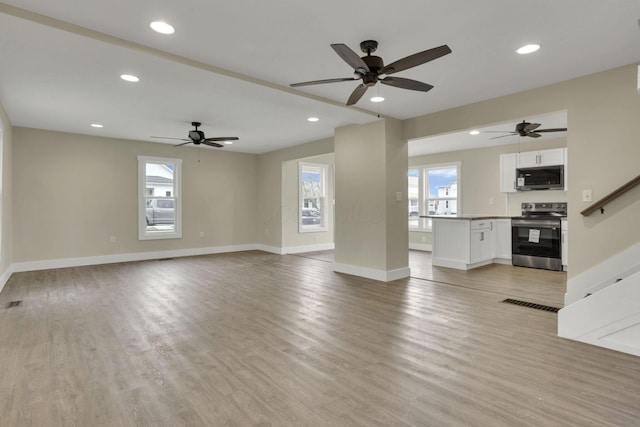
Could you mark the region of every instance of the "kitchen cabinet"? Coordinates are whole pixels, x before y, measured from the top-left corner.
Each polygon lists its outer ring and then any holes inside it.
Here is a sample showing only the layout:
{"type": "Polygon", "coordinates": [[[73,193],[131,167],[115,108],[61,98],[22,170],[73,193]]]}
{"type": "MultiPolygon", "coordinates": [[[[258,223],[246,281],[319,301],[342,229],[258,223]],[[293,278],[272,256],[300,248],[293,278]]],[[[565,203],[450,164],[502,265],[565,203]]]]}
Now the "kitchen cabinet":
{"type": "Polygon", "coordinates": [[[495,219],[491,218],[480,219],[466,218],[459,217],[455,219],[443,218],[433,218],[433,234],[432,265],[467,270],[492,263],[495,257],[496,237],[495,219]]]}
{"type": "Polygon", "coordinates": [[[487,220],[470,221],[470,240],[469,263],[474,264],[493,259],[495,251],[495,241],[494,222],[487,220]]]}
{"type": "Polygon", "coordinates": [[[500,155],[500,191],[505,193],[516,192],[516,179],[517,157],[516,153],[509,153],[500,155]]]}
{"type": "Polygon", "coordinates": [[[561,255],[563,270],[567,271],[568,263],[568,222],[565,217],[561,221],[561,255]]]}
{"type": "Polygon", "coordinates": [[[511,227],[511,219],[497,219],[495,222],[495,249],[494,262],[509,264],[511,264],[512,250],[511,227]]]}
{"type": "Polygon", "coordinates": [[[518,153],[517,158],[517,168],[530,167],[537,167],[559,165],[563,165],[565,158],[565,148],[559,148],[557,149],[553,149],[518,153]]]}

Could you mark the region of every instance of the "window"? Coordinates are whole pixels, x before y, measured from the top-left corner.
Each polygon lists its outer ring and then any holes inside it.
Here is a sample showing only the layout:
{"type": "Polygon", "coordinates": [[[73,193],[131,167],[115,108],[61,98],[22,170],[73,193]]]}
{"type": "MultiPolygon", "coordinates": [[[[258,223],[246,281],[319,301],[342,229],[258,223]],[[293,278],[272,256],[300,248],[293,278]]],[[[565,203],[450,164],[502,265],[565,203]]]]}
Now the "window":
{"type": "Polygon", "coordinates": [[[299,232],[327,231],[326,185],[327,165],[304,163],[299,163],[299,192],[300,196],[299,215],[299,232]]]}
{"type": "Polygon", "coordinates": [[[409,229],[431,230],[431,220],[421,216],[456,216],[459,212],[459,193],[458,188],[460,181],[460,162],[449,164],[423,166],[410,169],[408,175],[409,215],[409,229]]]}
{"type": "Polygon", "coordinates": [[[3,244],[2,235],[2,227],[3,223],[2,219],[3,203],[3,148],[3,129],[0,125],[0,262],[2,259],[2,254],[3,256],[2,249],[3,244]]]}
{"type": "Polygon", "coordinates": [[[139,210],[138,215],[139,227],[139,240],[181,238],[182,234],[181,187],[181,159],[158,158],[143,156],[138,156],[139,192],[139,210]]]}

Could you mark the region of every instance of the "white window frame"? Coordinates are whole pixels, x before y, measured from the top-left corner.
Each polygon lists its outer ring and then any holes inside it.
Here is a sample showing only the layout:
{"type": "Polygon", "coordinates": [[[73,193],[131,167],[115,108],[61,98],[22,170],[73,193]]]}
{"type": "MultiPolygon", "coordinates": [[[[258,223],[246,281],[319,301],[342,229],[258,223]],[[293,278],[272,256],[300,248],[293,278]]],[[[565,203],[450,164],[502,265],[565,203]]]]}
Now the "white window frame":
{"type": "Polygon", "coordinates": [[[328,209],[327,186],[328,164],[322,164],[299,162],[299,173],[298,177],[299,191],[298,215],[299,233],[328,231],[328,209]],[[320,212],[320,216],[321,220],[320,224],[303,224],[303,219],[302,217],[304,205],[304,191],[303,172],[306,171],[312,171],[320,174],[320,188],[321,192],[320,197],[322,200],[320,212]]]}
{"type": "MultiPolygon", "coordinates": [[[[182,159],[154,157],[138,155],[138,240],[175,239],[182,238],[182,159]],[[151,231],[147,230],[146,217],[146,198],[148,197],[146,183],[146,165],[149,163],[162,164],[174,164],[173,177],[173,196],[169,197],[175,200],[175,205],[174,230],[155,230],[151,231]]],[[[154,198],[163,198],[160,196],[154,196],[154,198]]]]}
{"type": "Polygon", "coordinates": [[[3,161],[4,139],[3,141],[4,132],[2,126],[0,126],[0,261],[2,260],[3,254],[3,236],[2,232],[3,224],[3,197],[4,199],[3,178],[4,166],[3,161]]]}
{"type": "MultiPolygon", "coordinates": [[[[427,209],[429,197],[428,190],[429,186],[428,181],[428,171],[439,169],[443,169],[456,168],[457,186],[457,197],[439,198],[439,199],[447,201],[453,200],[457,202],[457,213],[459,216],[462,210],[461,171],[461,162],[450,162],[446,163],[415,166],[409,167],[408,172],[417,170],[419,173],[418,182],[419,186],[418,195],[418,207],[419,217],[418,226],[409,225],[409,231],[432,231],[432,220],[429,218],[420,218],[428,215],[427,209]]],[[[445,219],[448,215],[442,215],[445,219]]]]}

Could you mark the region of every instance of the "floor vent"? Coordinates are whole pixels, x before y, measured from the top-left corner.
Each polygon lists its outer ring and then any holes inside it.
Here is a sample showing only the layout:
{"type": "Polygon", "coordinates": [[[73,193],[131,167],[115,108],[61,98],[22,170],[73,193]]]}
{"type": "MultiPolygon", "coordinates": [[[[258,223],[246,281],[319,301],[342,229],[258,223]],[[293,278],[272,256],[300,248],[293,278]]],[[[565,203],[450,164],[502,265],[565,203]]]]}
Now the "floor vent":
{"type": "Polygon", "coordinates": [[[21,306],[22,302],[22,300],[17,300],[19,301],[11,301],[6,304],[5,308],[9,308],[21,306]]]}
{"type": "Polygon", "coordinates": [[[167,261],[171,261],[175,259],[173,258],[160,258],[162,259],[158,259],[156,260],[160,262],[167,261]]]}
{"type": "Polygon", "coordinates": [[[526,307],[545,311],[557,313],[560,309],[560,308],[539,304],[519,300],[511,299],[506,299],[501,302],[503,302],[526,307]]]}

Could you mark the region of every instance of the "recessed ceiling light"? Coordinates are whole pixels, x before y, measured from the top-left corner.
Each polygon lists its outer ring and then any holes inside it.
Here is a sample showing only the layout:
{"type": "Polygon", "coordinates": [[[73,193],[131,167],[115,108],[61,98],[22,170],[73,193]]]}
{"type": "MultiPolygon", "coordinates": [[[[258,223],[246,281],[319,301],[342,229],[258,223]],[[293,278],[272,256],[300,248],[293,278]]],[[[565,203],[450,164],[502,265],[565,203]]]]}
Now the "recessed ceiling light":
{"type": "Polygon", "coordinates": [[[119,77],[123,80],[130,82],[138,82],[140,79],[136,76],[128,74],[123,74],[119,77]]]}
{"type": "Polygon", "coordinates": [[[150,26],[155,32],[166,35],[170,35],[175,33],[175,31],[174,27],[167,23],[162,21],[155,21],[150,23],[150,26]]]}
{"type": "Polygon", "coordinates": [[[224,144],[229,145],[233,144],[233,141],[229,140],[225,141],[224,140],[224,144]]]}
{"type": "Polygon", "coordinates": [[[319,120],[319,118],[317,117],[311,117],[307,118],[307,121],[312,122],[318,122],[319,120]]]}
{"type": "Polygon", "coordinates": [[[379,96],[375,96],[370,99],[370,101],[376,103],[382,102],[386,99],[383,97],[379,96]]]}
{"type": "Polygon", "coordinates": [[[468,133],[471,135],[476,135],[480,134],[480,131],[478,130],[473,130],[468,133]]]}
{"type": "Polygon", "coordinates": [[[93,123],[89,126],[96,128],[103,128],[103,125],[101,124],[95,123],[93,123]]]}
{"type": "Polygon", "coordinates": [[[537,51],[540,49],[540,45],[536,44],[529,44],[519,48],[519,49],[515,51],[519,54],[529,54],[537,51]]]}

